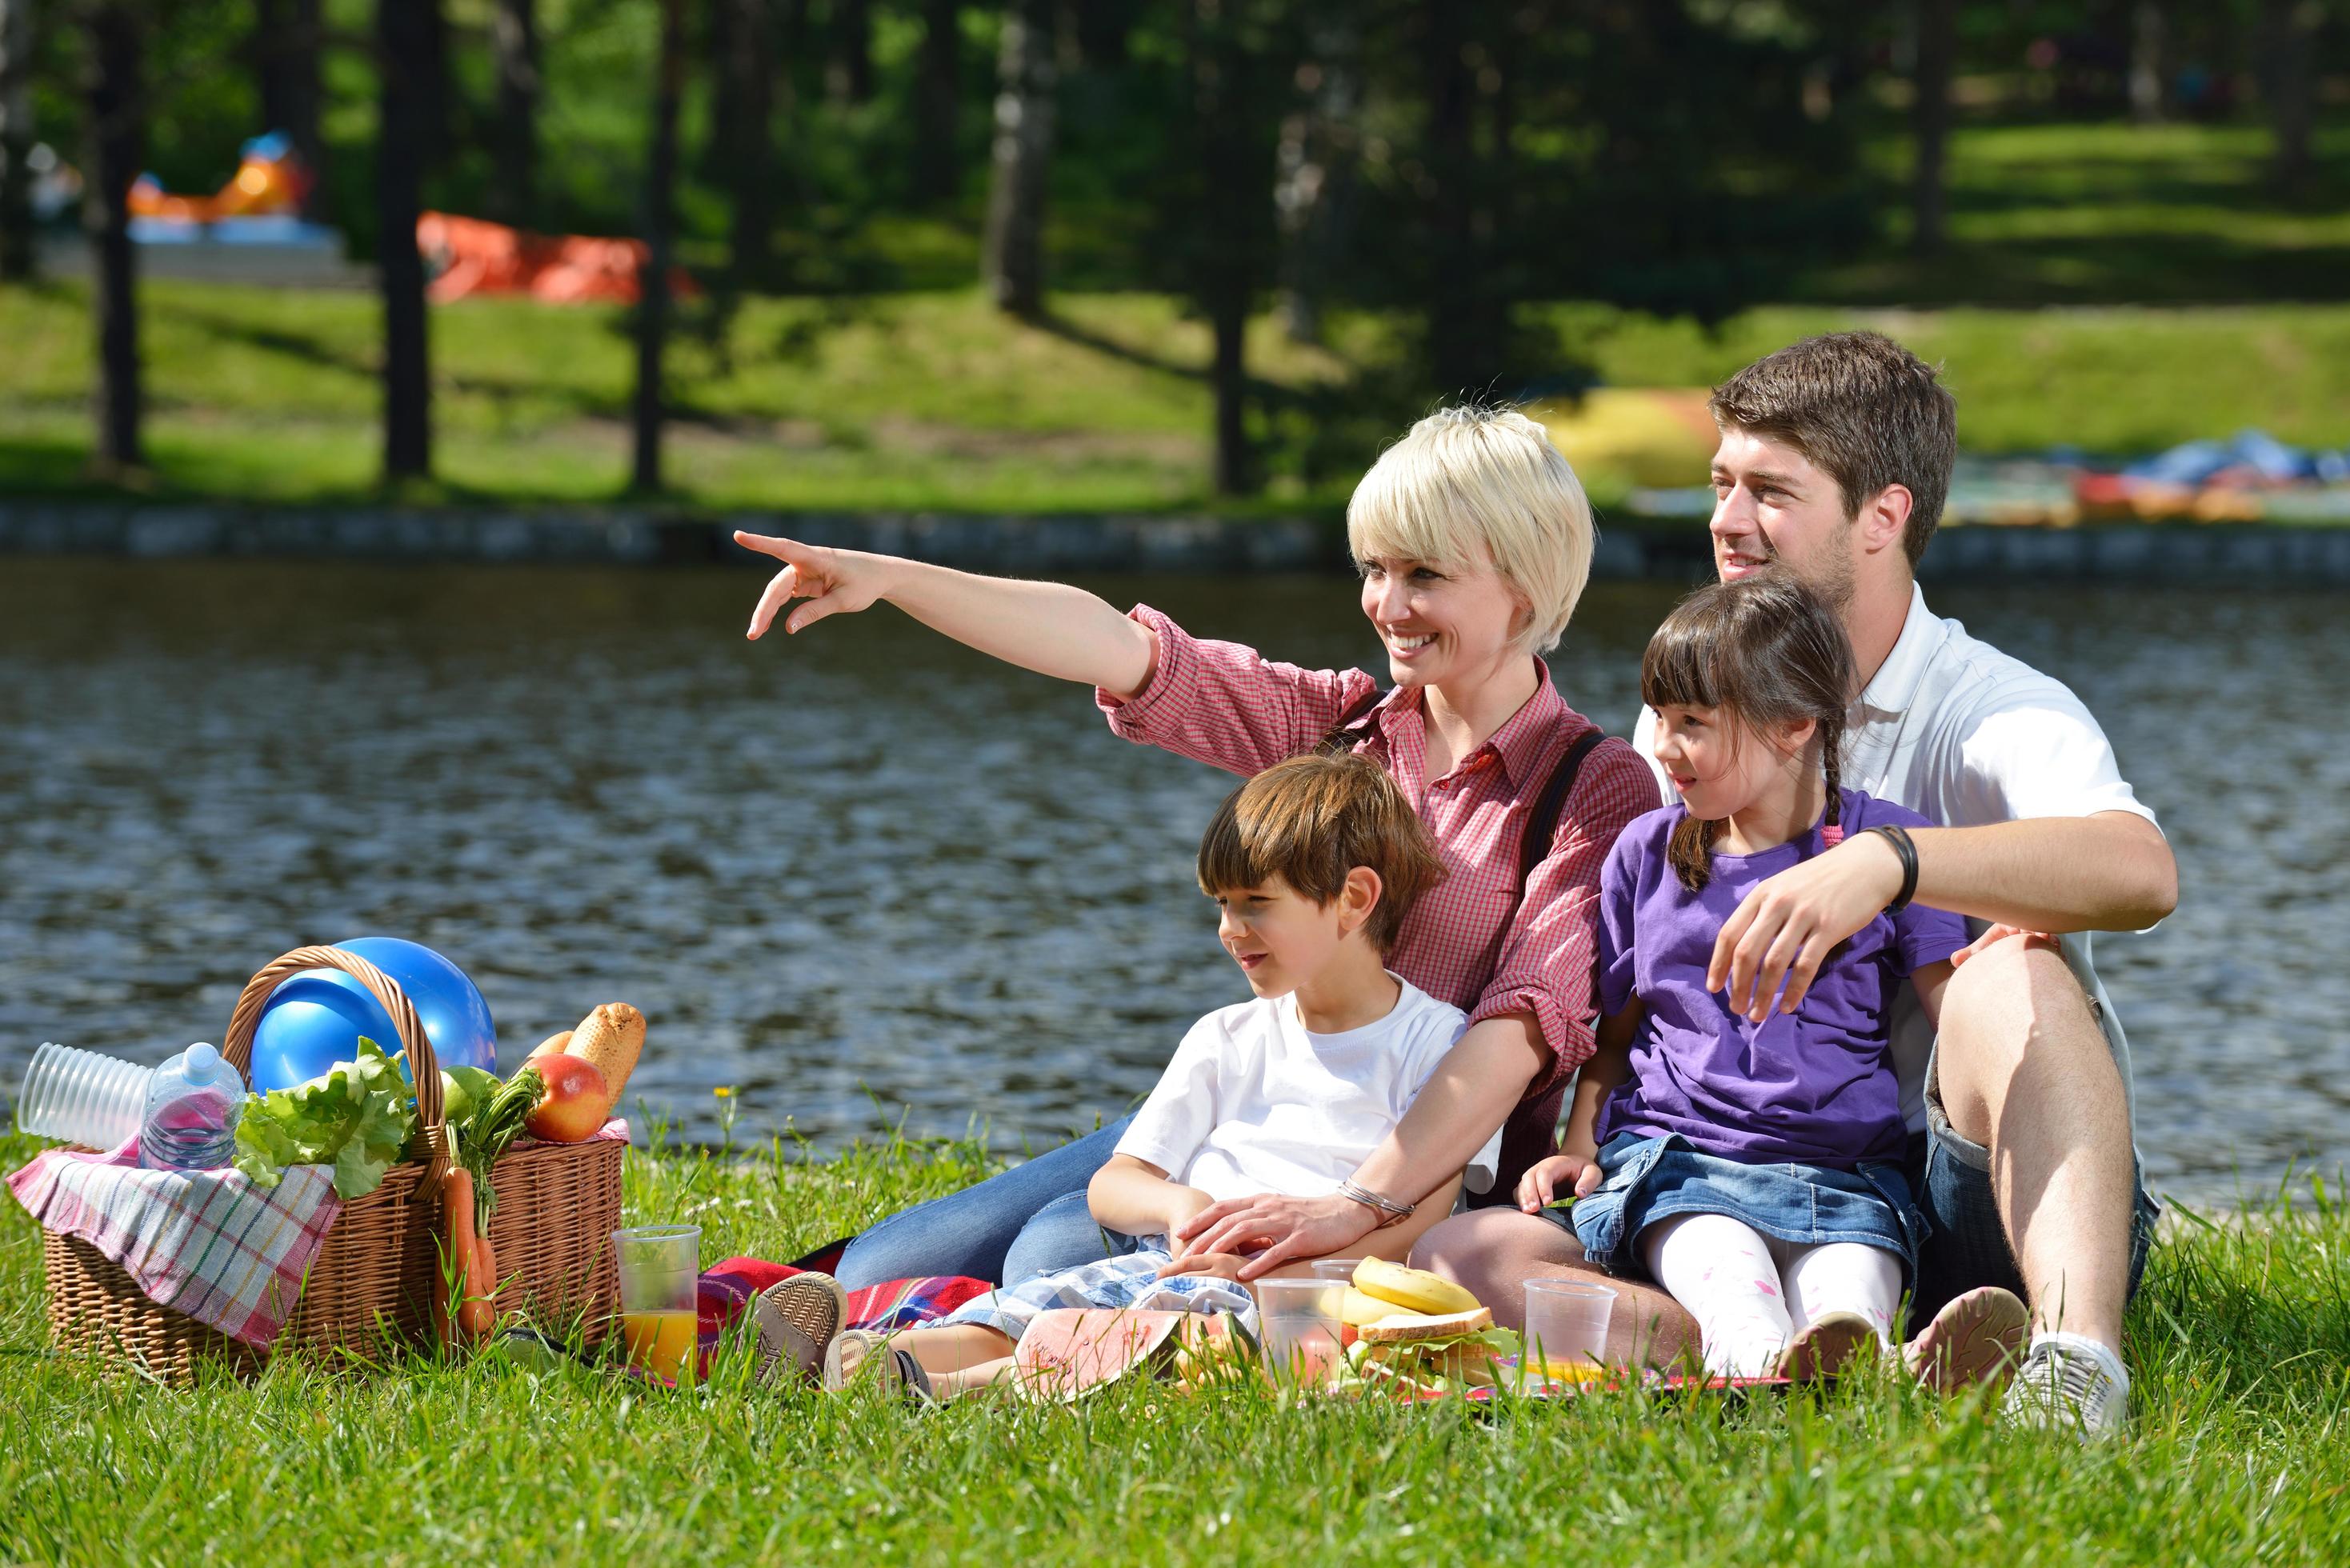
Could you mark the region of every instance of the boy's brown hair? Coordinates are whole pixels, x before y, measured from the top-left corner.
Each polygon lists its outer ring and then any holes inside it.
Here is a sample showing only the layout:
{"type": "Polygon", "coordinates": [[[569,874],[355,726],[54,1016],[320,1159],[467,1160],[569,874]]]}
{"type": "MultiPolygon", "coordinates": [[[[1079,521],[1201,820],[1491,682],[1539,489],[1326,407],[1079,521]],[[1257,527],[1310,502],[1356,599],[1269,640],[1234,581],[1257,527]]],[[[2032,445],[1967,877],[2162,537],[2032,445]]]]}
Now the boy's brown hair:
{"type": "Polygon", "coordinates": [[[1389,951],[1411,904],[1446,874],[1432,838],[1393,779],[1378,764],[1360,755],[1306,754],[1288,759],[1260,773],[1225,799],[1203,835],[1196,864],[1199,885],[1210,896],[1257,886],[1274,876],[1322,907],[1337,898],[1352,868],[1367,867],[1378,877],[1382,891],[1362,930],[1380,953],[1389,951]]]}
{"type": "Polygon", "coordinates": [[[1810,337],[1753,362],[1714,389],[1708,404],[1718,423],[1792,447],[1836,481],[1847,519],[1856,517],[1862,504],[1897,483],[1909,490],[1913,504],[1904,530],[1903,550],[1913,570],[1924,553],[1944,509],[1956,455],[1956,401],[1932,369],[1890,337],[1867,330],[1810,337]]]}

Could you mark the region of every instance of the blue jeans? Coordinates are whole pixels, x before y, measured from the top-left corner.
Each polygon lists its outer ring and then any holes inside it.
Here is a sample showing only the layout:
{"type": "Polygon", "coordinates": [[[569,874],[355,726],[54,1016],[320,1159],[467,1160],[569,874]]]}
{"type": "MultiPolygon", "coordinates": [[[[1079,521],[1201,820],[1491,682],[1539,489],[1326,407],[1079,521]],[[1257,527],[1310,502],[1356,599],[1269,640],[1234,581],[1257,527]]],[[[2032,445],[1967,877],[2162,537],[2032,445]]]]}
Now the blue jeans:
{"type": "Polygon", "coordinates": [[[934,1275],[960,1275],[1002,1283],[1016,1282],[1036,1272],[1073,1267],[1132,1249],[1129,1239],[1111,1237],[1094,1223],[1085,1202],[1092,1176],[1107,1163],[1132,1119],[1129,1116],[961,1191],[920,1204],[885,1219],[858,1236],[846,1249],[835,1272],[844,1287],[854,1290],[891,1280],[934,1275]]]}

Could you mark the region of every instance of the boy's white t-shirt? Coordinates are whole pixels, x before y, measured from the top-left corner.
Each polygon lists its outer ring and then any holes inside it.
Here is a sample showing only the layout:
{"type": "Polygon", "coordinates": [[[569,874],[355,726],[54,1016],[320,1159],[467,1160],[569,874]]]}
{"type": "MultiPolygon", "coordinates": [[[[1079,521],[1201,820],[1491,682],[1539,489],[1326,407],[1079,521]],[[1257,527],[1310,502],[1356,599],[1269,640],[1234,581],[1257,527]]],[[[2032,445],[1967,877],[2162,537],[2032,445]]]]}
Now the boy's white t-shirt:
{"type": "MultiPolygon", "coordinates": [[[[1294,994],[1235,1004],[1208,1014],[1193,1025],[1116,1148],[1219,1200],[1271,1193],[1308,1198],[1335,1191],[1390,1132],[1466,1026],[1465,1013],[1398,978],[1401,995],[1388,1015],[1371,1024],[1338,1033],[1314,1033],[1302,1025],[1294,994]]],[[[1471,1187],[1491,1184],[1501,1142],[1498,1129],[1471,1161],[1471,1187]]]]}

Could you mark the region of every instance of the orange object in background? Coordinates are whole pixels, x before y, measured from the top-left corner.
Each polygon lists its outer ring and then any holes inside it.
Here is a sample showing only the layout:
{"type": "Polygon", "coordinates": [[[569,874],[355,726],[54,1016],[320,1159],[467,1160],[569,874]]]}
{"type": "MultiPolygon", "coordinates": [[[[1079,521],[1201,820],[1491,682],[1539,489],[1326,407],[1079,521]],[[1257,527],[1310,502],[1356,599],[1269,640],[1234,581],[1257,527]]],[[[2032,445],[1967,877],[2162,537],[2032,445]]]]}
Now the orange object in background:
{"type": "Polygon", "coordinates": [[[227,218],[260,216],[296,213],[310,188],[313,177],[294,156],[287,140],[282,133],[273,132],[246,142],[241,151],[241,163],[230,182],[211,196],[183,196],[168,193],[152,174],[142,174],[133,184],[127,197],[131,216],[208,224],[227,218]]]}
{"type": "MultiPolygon", "coordinates": [[[[429,212],[420,217],[416,240],[434,275],[427,295],[436,304],[480,294],[525,294],[553,303],[635,303],[648,250],[640,241],[576,236],[545,236],[482,220],[429,212]]],[[[700,290],[682,269],[671,268],[669,286],[675,298],[699,298],[700,290]]]]}

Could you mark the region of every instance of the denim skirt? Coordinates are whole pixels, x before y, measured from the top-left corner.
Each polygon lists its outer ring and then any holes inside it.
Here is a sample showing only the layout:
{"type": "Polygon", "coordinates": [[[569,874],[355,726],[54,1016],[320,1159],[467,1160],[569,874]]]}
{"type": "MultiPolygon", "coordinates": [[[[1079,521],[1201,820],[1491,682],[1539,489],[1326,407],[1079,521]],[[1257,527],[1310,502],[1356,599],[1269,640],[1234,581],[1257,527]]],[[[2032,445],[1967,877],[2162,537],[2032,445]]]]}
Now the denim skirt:
{"type": "Polygon", "coordinates": [[[1679,1135],[1650,1137],[1624,1132],[1599,1151],[1603,1185],[1574,1203],[1566,1215],[1588,1258],[1617,1275],[1645,1276],[1637,1244],[1648,1226],[1680,1214],[1711,1213],[1734,1218],[1766,1236],[1799,1246],[1849,1241],[1893,1251],[1902,1260],[1905,1281],[1912,1280],[1928,1226],[1898,1161],[1866,1162],[1849,1171],[1795,1163],[1746,1164],[1699,1152],[1679,1135]]]}

